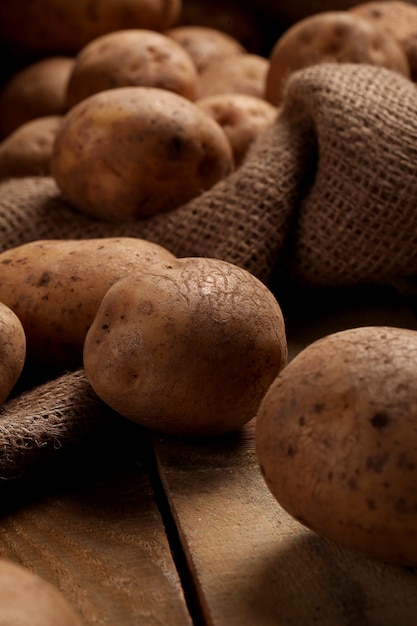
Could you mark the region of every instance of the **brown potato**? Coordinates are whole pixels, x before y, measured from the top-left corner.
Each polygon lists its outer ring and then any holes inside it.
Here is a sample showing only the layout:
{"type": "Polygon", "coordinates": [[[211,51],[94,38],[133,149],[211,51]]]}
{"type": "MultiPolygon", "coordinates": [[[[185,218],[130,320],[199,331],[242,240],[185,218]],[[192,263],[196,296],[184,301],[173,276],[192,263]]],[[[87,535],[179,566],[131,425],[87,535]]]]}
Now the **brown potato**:
{"type": "Polygon", "coordinates": [[[74,64],[74,59],[67,57],[51,57],[33,63],[14,74],[0,92],[0,136],[5,137],[25,123],[29,121],[43,116],[60,115],[64,113],[66,108],[66,93],[68,80],[74,64]]]}
{"type": "Polygon", "coordinates": [[[59,589],[49,582],[20,564],[10,560],[0,559],[0,626],[81,626],[82,623],[75,610],[69,603],[59,589]]]}
{"type": "Polygon", "coordinates": [[[241,54],[233,54],[211,61],[199,75],[197,90],[197,99],[221,93],[241,93],[264,98],[266,77],[269,69],[269,60],[259,55],[244,53],[241,54]]]}
{"type": "Polygon", "coordinates": [[[181,0],[96,0],[90,3],[83,0],[33,0],[26,2],[22,11],[22,4],[14,0],[0,0],[0,39],[6,47],[24,55],[76,54],[90,41],[106,33],[127,28],[141,28],[160,31],[170,27],[176,23],[181,9],[181,0]]]}
{"type": "Polygon", "coordinates": [[[296,23],[281,35],[271,51],[269,69],[267,75],[264,95],[267,100],[275,104],[280,104],[288,77],[294,71],[323,62],[348,63],[365,63],[385,67],[410,78],[410,69],[404,52],[396,41],[373,24],[347,11],[330,11],[315,14],[296,23]]]}
{"type": "Polygon", "coordinates": [[[129,29],[106,34],[93,40],[78,53],[69,79],[66,99],[67,109],[93,94],[108,89],[126,86],[143,86],[156,87],[172,91],[193,101],[196,94],[197,70],[191,57],[183,47],[171,38],[158,32],[142,29],[129,29]]]}
{"type": "Polygon", "coordinates": [[[278,111],[275,106],[261,98],[246,94],[233,93],[229,94],[218,94],[197,100],[195,104],[212,117],[222,127],[232,147],[235,165],[238,166],[242,164],[249,149],[256,137],[275,121],[278,111]]]}
{"type": "Polygon", "coordinates": [[[168,90],[146,87],[124,87],[94,94],[71,109],[66,115],[56,140],[52,157],[52,173],[64,197],[76,208],[86,214],[105,220],[113,221],[144,217],[171,210],[196,196],[233,171],[233,157],[230,145],[221,127],[192,102],[168,90]]]}
{"type": "Polygon", "coordinates": [[[224,261],[202,258],[183,258],[150,271],[132,274],[114,284],[105,295],[86,337],[84,348],[84,365],[86,374],[94,390],[102,400],[128,419],[160,432],[183,436],[209,436],[235,430],[254,416],[262,397],[273,379],[286,362],[287,348],[283,317],[278,303],[267,287],[247,271],[224,261]]]}
{"type": "Polygon", "coordinates": [[[28,359],[32,362],[45,364],[54,369],[72,368],[82,364],[82,349],[85,335],[96,313],[99,304],[106,291],[114,282],[130,272],[141,270],[162,262],[170,262],[174,257],[167,249],[150,242],[136,238],[120,237],[114,238],[76,240],[55,240],[35,241],[15,247],[0,254],[0,297],[20,319],[26,334],[28,359]]]}
{"type": "Polygon", "coordinates": [[[51,167],[51,158],[55,139],[62,120],[62,116],[46,116],[35,119],[23,124],[0,143],[0,181],[12,177],[35,176],[45,176],[50,175],[51,167]]]}
{"type": "Polygon", "coordinates": [[[202,26],[179,26],[166,30],[165,34],[171,38],[184,48],[189,53],[193,60],[198,71],[200,72],[213,60],[230,54],[245,53],[246,51],[242,44],[237,40],[231,36],[219,30],[202,26]]]}
{"type": "Polygon", "coordinates": [[[22,373],[26,358],[26,338],[23,326],[19,318],[7,305],[0,301],[0,406],[6,400],[22,373]]]}
{"type": "Polygon", "coordinates": [[[391,37],[394,38],[404,51],[408,60],[412,80],[417,82],[417,7],[415,3],[398,0],[375,0],[353,5],[349,10],[354,14],[372,23],[378,28],[391,37]]]}
{"type": "Polygon", "coordinates": [[[416,424],[417,402],[416,367],[417,361],[417,331],[402,328],[368,326],[337,332],[312,343],[294,358],[272,384],[262,402],[258,413],[255,436],[257,457],[267,485],[281,506],[302,523],[319,534],[344,546],[383,560],[417,566],[417,431],[416,424]]]}

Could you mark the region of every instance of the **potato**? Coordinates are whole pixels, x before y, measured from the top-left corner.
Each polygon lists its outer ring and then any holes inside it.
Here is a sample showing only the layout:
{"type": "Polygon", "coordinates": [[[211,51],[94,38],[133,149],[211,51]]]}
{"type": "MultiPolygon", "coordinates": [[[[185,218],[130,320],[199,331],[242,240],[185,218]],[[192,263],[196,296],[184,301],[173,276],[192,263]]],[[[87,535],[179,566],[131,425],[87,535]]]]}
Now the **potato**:
{"type": "Polygon", "coordinates": [[[0,301],[0,406],[6,400],[17,382],[23,370],[25,364],[26,354],[26,338],[24,329],[20,320],[17,316],[7,305],[0,301]]]}
{"type": "Polygon", "coordinates": [[[262,98],[264,97],[266,77],[269,69],[269,60],[259,55],[245,53],[241,54],[233,54],[211,61],[200,74],[197,86],[197,99],[223,93],[242,93],[262,98]]]}
{"type": "Polygon", "coordinates": [[[395,40],[371,23],[347,11],[329,11],[315,14],[295,23],[278,38],[269,56],[270,63],[265,86],[265,98],[276,105],[281,101],[288,76],[293,72],[302,68],[324,62],[347,63],[365,63],[385,67],[410,78],[410,69],[404,52],[395,40]]]}
{"type": "Polygon", "coordinates": [[[179,26],[166,30],[165,34],[171,38],[184,48],[190,55],[198,71],[201,72],[213,59],[217,59],[230,54],[241,53],[247,52],[240,42],[228,34],[216,29],[202,26],[190,26],[179,26]]]}
{"type": "Polygon", "coordinates": [[[276,107],[262,98],[240,93],[233,93],[229,94],[218,94],[197,100],[196,105],[213,118],[223,129],[231,145],[236,166],[242,165],[249,148],[258,135],[266,129],[276,119],[278,112],[276,107]]]}
{"type": "Polygon", "coordinates": [[[66,114],[56,140],[51,162],[51,172],[64,197],[81,212],[100,219],[112,221],[140,218],[171,210],[196,196],[230,173],[234,167],[232,150],[222,128],[192,102],[170,91],[151,87],[123,87],[94,94],[74,107],[66,114]]]}
{"type": "Polygon", "coordinates": [[[193,101],[196,94],[197,70],[191,57],[181,45],[169,37],[157,32],[143,29],[129,29],[106,34],[93,40],[78,53],[69,79],[66,97],[67,109],[93,94],[108,89],[126,86],[147,86],[168,89],[193,101]]]}
{"type": "Polygon", "coordinates": [[[394,38],[404,51],[406,55],[410,69],[412,81],[417,81],[417,7],[414,3],[398,0],[375,0],[354,5],[349,10],[355,15],[367,20],[375,25],[379,29],[390,37],[394,38]]]}
{"type": "Polygon", "coordinates": [[[416,378],[417,356],[417,331],[392,327],[365,326],[337,332],[314,342],[297,355],[277,377],[263,398],[257,417],[255,439],[258,460],[267,485],[281,506],[302,523],[324,537],[369,556],[400,564],[417,566],[417,391],[416,378]]]}
{"type": "Polygon", "coordinates": [[[0,92],[0,136],[5,138],[24,123],[43,116],[60,115],[64,113],[66,108],[66,93],[68,80],[74,64],[74,59],[66,57],[53,57],[38,61],[22,69],[13,75],[0,92]]]}
{"type": "Polygon", "coordinates": [[[224,261],[206,258],[183,258],[142,273],[130,274],[113,285],[104,296],[96,316],[87,334],[84,347],[84,368],[91,385],[101,399],[126,418],[160,432],[182,436],[211,436],[237,429],[255,415],[260,401],[273,379],[286,363],[287,349],[284,322],[279,304],[267,287],[247,271],[224,261]]]}
{"type": "Polygon", "coordinates": [[[0,626],[81,626],[81,622],[73,607],[69,603],[61,592],[50,582],[18,563],[7,559],[0,559],[0,626]]]}
{"type": "Polygon", "coordinates": [[[55,139],[63,116],[46,116],[35,119],[23,124],[0,143],[0,181],[12,177],[35,176],[49,176],[51,169],[51,158],[55,139]]]}
{"type": "Polygon", "coordinates": [[[4,301],[20,319],[26,334],[28,360],[58,369],[77,367],[82,363],[82,352],[85,335],[95,315],[102,298],[109,287],[127,273],[136,272],[160,262],[170,262],[174,257],[168,250],[156,244],[127,236],[79,240],[38,240],[15,247],[0,254],[0,301],[4,301]]]}
{"type": "Polygon", "coordinates": [[[33,0],[24,3],[24,10],[17,0],[0,0],[0,39],[6,47],[17,52],[21,55],[28,55],[76,54],[90,41],[106,33],[127,28],[141,28],[160,31],[170,27],[176,23],[181,9],[181,0],[97,0],[90,2],[83,0],[33,0]]]}

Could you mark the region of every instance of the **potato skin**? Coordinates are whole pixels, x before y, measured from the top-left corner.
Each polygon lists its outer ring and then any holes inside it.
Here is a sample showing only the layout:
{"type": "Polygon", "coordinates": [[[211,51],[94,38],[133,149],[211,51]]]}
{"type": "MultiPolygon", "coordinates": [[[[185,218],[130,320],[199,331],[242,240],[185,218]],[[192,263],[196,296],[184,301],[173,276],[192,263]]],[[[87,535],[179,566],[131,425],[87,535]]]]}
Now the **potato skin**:
{"type": "Polygon", "coordinates": [[[344,546],[383,560],[411,566],[417,565],[417,388],[416,383],[417,331],[401,328],[367,326],[334,333],[311,344],[295,357],[271,385],[261,404],[257,417],[255,439],[258,460],[267,485],[278,502],[295,518],[319,534],[344,546]]]}
{"type": "Polygon", "coordinates": [[[70,75],[66,95],[66,105],[68,109],[93,94],[108,89],[127,86],[141,86],[156,87],[169,90],[191,100],[195,100],[197,79],[197,69],[190,55],[180,44],[164,34],[144,29],[127,29],[106,34],[93,40],[80,51],[75,59],[74,66],[70,75]]]}
{"type": "Polygon", "coordinates": [[[85,336],[104,294],[113,283],[129,272],[138,271],[156,263],[169,262],[175,257],[166,249],[147,241],[127,237],[75,240],[39,240],[21,245],[0,254],[0,301],[4,301],[20,319],[26,333],[28,360],[47,365],[58,370],[82,365],[82,349],[85,336]]]}
{"type": "Polygon", "coordinates": [[[181,9],[181,0],[96,0],[92,3],[84,0],[33,0],[26,2],[24,12],[20,4],[14,0],[1,0],[0,5],[0,38],[5,46],[23,55],[75,54],[91,40],[106,33],[126,28],[146,28],[151,30],[162,31],[176,23],[181,9]]]}
{"type": "Polygon", "coordinates": [[[218,94],[227,93],[241,93],[263,98],[265,93],[265,83],[269,68],[270,61],[261,55],[246,53],[232,54],[211,60],[200,73],[199,80],[197,84],[197,94],[196,98],[199,99],[218,94]]]}
{"type": "Polygon", "coordinates": [[[180,436],[211,436],[237,429],[254,416],[262,397],[273,379],[286,362],[287,350],[284,322],[279,304],[263,283],[241,268],[216,259],[184,258],[163,267],[121,279],[110,288],[103,299],[94,321],[87,334],[84,346],[84,368],[91,385],[99,397],[126,418],[159,432],[180,436]]]}
{"type": "Polygon", "coordinates": [[[19,377],[23,370],[26,358],[26,335],[22,323],[16,314],[4,303],[0,301],[0,405],[4,403],[17,382],[19,377]]]}
{"type": "Polygon", "coordinates": [[[7,559],[0,559],[0,626],[58,626],[82,626],[82,622],[73,608],[58,589],[52,584],[18,563],[7,559]]]}
{"type": "Polygon", "coordinates": [[[64,118],[56,139],[51,164],[52,174],[64,197],[79,211],[102,220],[114,221],[146,217],[170,210],[198,195],[231,172],[234,166],[231,147],[222,129],[214,120],[185,98],[167,90],[149,87],[123,87],[94,94],[71,109],[64,118]]]}

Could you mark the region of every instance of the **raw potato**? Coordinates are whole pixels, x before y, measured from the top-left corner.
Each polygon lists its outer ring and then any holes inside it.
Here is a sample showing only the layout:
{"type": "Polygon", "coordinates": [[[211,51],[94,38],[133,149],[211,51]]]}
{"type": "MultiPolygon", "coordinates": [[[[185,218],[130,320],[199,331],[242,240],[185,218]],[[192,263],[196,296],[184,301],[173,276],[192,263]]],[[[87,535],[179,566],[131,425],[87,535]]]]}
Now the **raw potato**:
{"type": "Polygon", "coordinates": [[[0,406],[5,401],[14,387],[24,367],[26,356],[26,338],[24,329],[20,320],[17,316],[7,305],[0,301],[0,406]]]}
{"type": "Polygon", "coordinates": [[[66,99],[68,109],[92,94],[108,89],[127,86],[148,86],[170,90],[191,100],[195,100],[197,79],[197,70],[192,59],[186,50],[171,38],[158,32],[142,29],[129,29],[106,34],[97,38],[88,44],[78,53],[69,80],[66,99]]]}
{"type": "Polygon", "coordinates": [[[296,23],[281,35],[271,51],[269,69],[266,79],[265,98],[275,104],[281,102],[287,79],[291,73],[302,68],[324,62],[347,63],[365,63],[384,67],[398,72],[406,77],[410,77],[410,69],[404,52],[396,41],[373,24],[347,11],[331,11],[314,14],[296,23]]]}
{"type": "Polygon", "coordinates": [[[59,53],[72,55],[78,53],[88,42],[106,33],[127,28],[141,28],[160,31],[170,27],[176,23],[181,9],[181,0],[97,0],[90,2],[83,0],[33,0],[25,2],[24,11],[21,4],[15,0],[0,0],[0,39],[5,46],[23,55],[40,55],[44,56],[59,53]]]}
{"type": "Polygon", "coordinates": [[[196,105],[213,118],[223,129],[232,147],[235,165],[240,166],[245,158],[249,148],[258,135],[274,122],[277,116],[277,108],[262,98],[240,93],[232,93],[230,94],[218,94],[197,100],[196,105]]]}
{"type": "Polygon", "coordinates": [[[395,39],[404,51],[408,60],[412,80],[417,82],[417,7],[415,3],[398,0],[386,0],[384,1],[376,0],[358,4],[351,7],[349,11],[360,17],[369,21],[382,31],[395,39]]]}
{"type": "Polygon", "coordinates": [[[66,108],[66,94],[68,79],[73,68],[74,60],[68,57],[52,57],[35,62],[16,73],[6,84],[0,93],[0,137],[6,137],[24,123],[43,116],[60,115],[64,113],[66,108]]]}
{"type": "Polygon", "coordinates": [[[292,516],[324,537],[373,557],[405,565],[417,566],[417,392],[416,377],[417,355],[417,331],[402,328],[369,326],[337,332],[311,344],[295,357],[273,383],[262,401],[256,424],[256,450],[261,470],[269,488],[277,500],[292,516]]]}
{"type": "Polygon", "coordinates": [[[132,274],[115,283],[104,296],[96,317],[87,334],[84,349],[84,365],[86,374],[93,388],[101,399],[126,418],[160,432],[182,436],[209,436],[235,430],[255,416],[261,399],[274,378],[287,362],[287,347],[283,317],[278,303],[266,286],[245,270],[220,260],[203,258],[183,258],[147,272],[132,274]]]}
{"type": "Polygon", "coordinates": [[[28,359],[34,362],[47,365],[58,370],[75,367],[82,363],[82,351],[85,335],[95,315],[102,298],[109,287],[120,278],[130,272],[139,272],[152,265],[170,261],[175,258],[168,250],[156,244],[140,239],[125,237],[77,240],[56,240],[34,241],[11,249],[0,254],[0,301],[4,301],[20,319],[26,333],[28,359]]]}
{"type": "Polygon", "coordinates": [[[263,98],[265,91],[265,83],[269,67],[269,60],[260,55],[245,53],[240,54],[234,54],[211,61],[200,74],[197,89],[197,99],[223,93],[241,93],[263,98]]]}
{"type": "Polygon", "coordinates": [[[59,590],[52,584],[27,568],[15,562],[4,559],[0,559],[0,626],[83,626],[74,609],[59,590]]]}
{"type": "Polygon", "coordinates": [[[212,28],[201,26],[190,26],[180,26],[174,27],[166,31],[166,35],[170,37],[185,49],[192,58],[197,69],[200,72],[213,60],[232,54],[241,53],[245,53],[246,51],[242,44],[230,35],[219,30],[212,28]]]}
{"type": "Polygon", "coordinates": [[[100,219],[114,221],[145,217],[170,210],[184,203],[209,188],[233,170],[233,155],[229,142],[220,126],[192,102],[170,91],[149,87],[124,87],[94,94],[74,107],[67,113],[56,139],[51,168],[52,174],[65,198],[81,212],[100,219]]]}
{"type": "Polygon", "coordinates": [[[35,176],[48,176],[51,172],[51,160],[54,142],[62,120],[62,116],[47,116],[35,119],[23,124],[0,143],[0,181],[12,177],[35,176]]]}

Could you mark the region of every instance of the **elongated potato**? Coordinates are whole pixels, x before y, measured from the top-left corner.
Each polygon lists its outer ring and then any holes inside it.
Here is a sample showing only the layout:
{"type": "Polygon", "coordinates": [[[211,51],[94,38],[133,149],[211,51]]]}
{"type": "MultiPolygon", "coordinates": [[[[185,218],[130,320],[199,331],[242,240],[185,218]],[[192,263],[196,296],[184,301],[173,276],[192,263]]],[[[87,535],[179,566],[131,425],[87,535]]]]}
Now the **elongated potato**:
{"type": "Polygon", "coordinates": [[[279,304],[265,285],[245,270],[220,260],[203,258],[184,258],[144,272],[132,274],[115,283],[107,292],[86,337],[84,348],[85,372],[94,390],[101,399],[125,417],[157,431],[182,436],[208,436],[235,430],[253,417],[267,388],[286,362],[287,350],[284,322],[279,304]]]}
{"type": "Polygon", "coordinates": [[[82,626],[81,620],[74,609],[69,603],[59,589],[45,579],[16,562],[10,560],[0,559],[0,626],[82,626]]]}
{"type": "Polygon", "coordinates": [[[266,483],[277,500],[290,514],[319,534],[347,547],[384,560],[413,566],[417,566],[417,391],[416,378],[417,356],[417,331],[399,328],[371,326],[345,330],[325,337],[311,344],[295,357],[271,385],[260,406],[256,426],[256,452],[266,483]]]}
{"type": "Polygon", "coordinates": [[[102,220],[114,221],[146,217],[173,209],[198,195],[231,172],[234,165],[231,147],[221,127],[191,101],[168,90],[149,87],[124,87],[96,93],[72,108],[64,118],[56,139],[51,164],[52,174],[64,197],[79,211],[102,220]]]}
{"type": "Polygon", "coordinates": [[[0,301],[0,406],[6,400],[19,378],[25,364],[26,356],[26,338],[23,326],[19,318],[7,305],[0,301]]]}
{"type": "Polygon", "coordinates": [[[50,240],[29,242],[0,254],[0,301],[4,301],[20,319],[26,334],[28,359],[34,362],[47,365],[54,369],[72,368],[82,363],[82,349],[85,335],[95,315],[102,298],[109,287],[121,277],[134,271],[139,272],[145,268],[164,261],[170,262],[174,257],[167,249],[138,238],[113,238],[77,240],[50,240]]]}

